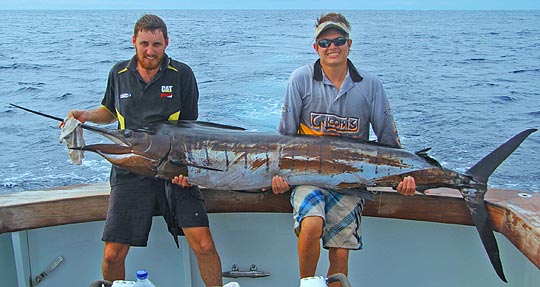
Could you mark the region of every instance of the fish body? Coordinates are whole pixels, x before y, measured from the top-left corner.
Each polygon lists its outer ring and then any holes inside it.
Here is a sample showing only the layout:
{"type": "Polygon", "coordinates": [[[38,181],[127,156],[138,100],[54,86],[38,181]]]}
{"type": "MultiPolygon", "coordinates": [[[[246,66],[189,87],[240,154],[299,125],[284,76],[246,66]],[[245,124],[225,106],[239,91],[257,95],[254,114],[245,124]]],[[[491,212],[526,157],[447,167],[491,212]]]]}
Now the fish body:
{"type": "MultiPolygon", "coordinates": [[[[430,188],[443,187],[458,189],[463,197],[493,268],[502,281],[507,282],[501,262],[497,243],[484,199],[489,176],[536,129],[524,130],[508,140],[479,161],[464,173],[459,173],[443,167],[438,162],[427,155],[428,149],[414,153],[369,142],[362,142],[339,137],[286,136],[274,133],[264,133],[248,132],[240,128],[212,123],[193,121],[181,121],[177,123],[156,123],[137,130],[111,130],[84,124],[80,127],[100,134],[112,140],[115,144],[98,144],[81,146],[74,149],[96,152],[115,165],[145,176],[169,179],[181,174],[187,176],[191,183],[217,190],[229,190],[258,191],[271,185],[273,175],[283,176],[291,186],[309,184],[350,194],[368,187],[395,187],[407,176],[413,176],[420,193],[430,188]]],[[[11,104],[15,107],[59,121],[63,119],[11,104]]]]}
{"type": "Polygon", "coordinates": [[[279,175],[285,178],[290,185],[309,184],[335,190],[359,189],[364,187],[385,186],[395,187],[406,175],[414,176],[419,190],[442,186],[458,188],[464,182],[458,173],[441,167],[437,162],[426,155],[418,154],[369,142],[364,142],[336,137],[288,136],[272,133],[249,132],[215,124],[185,121],[175,125],[167,123],[156,124],[136,131],[96,129],[100,133],[114,139],[119,145],[102,144],[86,146],[82,149],[96,152],[114,164],[130,171],[148,176],[169,179],[180,174],[188,176],[190,183],[218,190],[258,190],[269,186],[273,176],[279,175]]]}
{"type": "Polygon", "coordinates": [[[176,124],[158,123],[139,130],[109,130],[83,125],[87,129],[100,133],[117,143],[112,145],[102,144],[85,146],[80,149],[96,152],[115,165],[143,175],[169,179],[180,174],[187,176],[190,183],[217,190],[228,190],[259,191],[270,186],[272,177],[278,175],[284,177],[291,186],[309,184],[350,194],[368,187],[395,187],[407,176],[413,176],[420,193],[430,188],[445,187],[458,189],[462,195],[493,267],[502,281],[507,282],[504,274],[497,244],[484,200],[489,176],[535,129],[524,130],[497,148],[464,173],[459,173],[443,167],[435,160],[429,157],[426,150],[415,153],[370,142],[363,142],[339,137],[287,136],[274,133],[248,132],[238,128],[211,123],[192,121],[183,121],[176,124]]]}

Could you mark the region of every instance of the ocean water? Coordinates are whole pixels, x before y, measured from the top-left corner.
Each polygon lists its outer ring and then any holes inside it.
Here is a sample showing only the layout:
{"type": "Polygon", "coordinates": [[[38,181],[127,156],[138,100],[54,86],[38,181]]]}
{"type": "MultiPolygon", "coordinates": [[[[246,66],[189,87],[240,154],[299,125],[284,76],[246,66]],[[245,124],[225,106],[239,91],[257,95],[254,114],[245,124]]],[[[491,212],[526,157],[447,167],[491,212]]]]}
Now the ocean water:
{"type": "MultiPolygon", "coordinates": [[[[132,28],[136,20],[146,12],[159,14],[169,26],[170,44],[167,51],[170,56],[191,65],[198,80],[200,92],[200,119],[245,127],[253,131],[275,131],[279,122],[280,108],[289,74],[297,67],[315,61],[317,56],[311,47],[315,18],[325,11],[309,10],[286,10],[264,11],[246,10],[174,11],[159,10],[155,11],[0,11],[2,41],[0,55],[0,193],[13,192],[108,180],[110,164],[96,155],[87,153],[83,165],[75,166],[70,163],[64,144],[58,142],[57,122],[13,108],[8,103],[14,103],[63,118],[70,109],[96,108],[101,101],[109,69],[115,62],[129,58],[135,53],[131,43],[132,28]]],[[[510,137],[527,128],[540,128],[540,11],[340,11],[351,21],[353,43],[350,59],[358,66],[379,76],[384,84],[391,103],[404,148],[413,151],[431,147],[430,154],[444,166],[462,172],[510,137]]],[[[489,186],[540,192],[540,131],[530,136],[495,172],[490,179],[489,186]]],[[[108,142],[102,138],[85,133],[87,143],[108,142]]]]}

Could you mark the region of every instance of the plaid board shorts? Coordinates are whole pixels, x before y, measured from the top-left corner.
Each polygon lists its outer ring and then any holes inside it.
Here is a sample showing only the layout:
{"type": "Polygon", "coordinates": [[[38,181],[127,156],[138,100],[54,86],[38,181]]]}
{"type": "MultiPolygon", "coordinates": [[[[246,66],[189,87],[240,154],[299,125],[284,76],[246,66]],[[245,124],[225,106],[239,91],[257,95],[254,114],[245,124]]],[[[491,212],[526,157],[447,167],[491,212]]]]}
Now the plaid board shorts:
{"type": "Polygon", "coordinates": [[[346,195],[330,190],[323,189],[319,187],[306,185],[302,185],[294,188],[291,194],[291,203],[293,207],[293,216],[295,233],[298,235],[300,231],[300,223],[305,217],[316,216],[323,218],[324,223],[322,239],[324,248],[344,248],[354,250],[362,249],[361,222],[361,216],[364,204],[364,199],[353,195],[346,195]]]}

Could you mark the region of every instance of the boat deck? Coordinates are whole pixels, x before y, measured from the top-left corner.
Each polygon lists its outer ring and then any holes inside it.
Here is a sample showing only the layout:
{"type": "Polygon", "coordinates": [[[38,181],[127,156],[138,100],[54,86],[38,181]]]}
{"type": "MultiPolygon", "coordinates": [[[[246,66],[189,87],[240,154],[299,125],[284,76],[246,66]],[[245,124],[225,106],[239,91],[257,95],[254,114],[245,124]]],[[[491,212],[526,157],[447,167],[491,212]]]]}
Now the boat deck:
{"type": "MultiPolygon", "coordinates": [[[[109,194],[108,182],[95,184],[81,185],[43,190],[20,192],[0,195],[0,233],[11,232],[60,225],[104,220],[106,216],[109,194]]],[[[486,196],[489,211],[495,230],[501,233],[521,251],[539,270],[540,268],[540,193],[495,189],[490,189],[486,196]]],[[[473,225],[470,215],[459,192],[451,189],[442,188],[430,190],[427,196],[404,197],[390,189],[376,189],[375,201],[368,201],[364,210],[364,216],[402,219],[465,225],[473,225]]],[[[271,192],[252,193],[246,192],[220,191],[203,189],[209,213],[266,212],[291,213],[289,194],[275,195],[271,192]]]]}

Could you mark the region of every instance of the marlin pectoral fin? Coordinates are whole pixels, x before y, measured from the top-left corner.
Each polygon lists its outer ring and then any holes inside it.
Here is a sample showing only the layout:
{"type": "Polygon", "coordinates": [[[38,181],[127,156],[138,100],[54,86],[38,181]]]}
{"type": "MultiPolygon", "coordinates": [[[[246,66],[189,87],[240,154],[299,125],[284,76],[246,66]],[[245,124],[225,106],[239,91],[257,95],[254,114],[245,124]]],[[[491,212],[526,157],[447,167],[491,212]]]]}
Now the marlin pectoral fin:
{"type": "Polygon", "coordinates": [[[471,189],[465,189],[462,193],[473,220],[490,261],[497,274],[501,280],[507,283],[507,280],[504,274],[499,252],[498,245],[493,230],[492,224],[484,200],[484,192],[471,189]]]}
{"type": "Polygon", "coordinates": [[[203,166],[190,163],[183,159],[172,159],[170,160],[171,164],[173,164],[179,166],[189,166],[197,168],[205,169],[215,171],[219,171],[223,172],[224,170],[219,169],[206,166],[203,166]]]}
{"type": "Polygon", "coordinates": [[[78,148],[74,148],[74,149],[78,149],[86,151],[90,151],[95,152],[99,154],[128,154],[133,152],[132,148],[116,144],[92,144],[94,145],[89,145],[78,148]]]}

